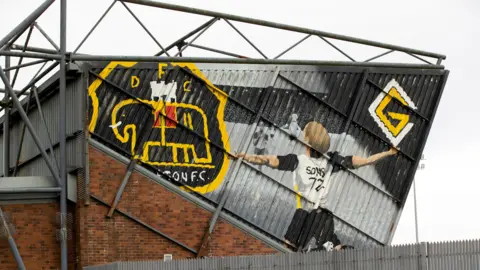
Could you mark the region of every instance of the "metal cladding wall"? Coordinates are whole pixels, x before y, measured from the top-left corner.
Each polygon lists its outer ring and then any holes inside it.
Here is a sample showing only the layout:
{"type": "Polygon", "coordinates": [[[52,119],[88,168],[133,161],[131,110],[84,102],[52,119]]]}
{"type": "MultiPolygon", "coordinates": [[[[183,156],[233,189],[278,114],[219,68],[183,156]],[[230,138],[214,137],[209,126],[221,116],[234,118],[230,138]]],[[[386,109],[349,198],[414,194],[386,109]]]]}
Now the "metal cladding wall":
{"type": "Polygon", "coordinates": [[[362,247],[388,244],[391,238],[409,189],[447,78],[448,71],[392,68],[235,65],[218,64],[113,62],[105,64],[93,64],[89,69],[89,131],[94,137],[126,157],[133,158],[153,172],[183,187],[186,192],[192,192],[216,205],[220,205],[243,221],[271,237],[303,251],[321,250],[347,246],[362,247]]]}
{"type": "MultiPolygon", "coordinates": [[[[41,143],[48,153],[51,145],[55,156],[59,158],[59,137],[58,129],[59,119],[59,97],[58,93],[59,75],[55,74],[37,89],[41,108],[38,107],[35,97],[33,94],[22,100],[24,107],[33,126],[36,131],[41,143]],[[30,97],[30,103],[28,103],[28,97],[30,97]]],[[[83,148],[85,138],[83,134],[85,122],[84,111],[85,113],[85,80],[82,80],[77,71],[72,69],[69,73],[69,78],[66,91],[67,113],[67,123],[66,127],[67,141],[67,165],[69,170],[73,170],[84,166],[83,162],[84,156],[83,148]]],[[[23,122],[18,114],[16,109],[13,108],[10,131],[10,166],[12,175],[17,159],[18,149],[21,148],[17,176],[50,176],[51,174],[36,145],[29,131],[25,127],[23,122]]],[[[0,152],[3,152],[3,132],[0,132],[0,152]]],[[[54,167],[57,167],[57,161],[53,160],[54,167]]],[[[3,176],[3,168],[0,168],[0,172],[3,176]]],[[[3,125],[0,125],[0,130],[3,130],[3,125]]],[[[0,121],[3,124],[3,116],[0,121]]]]}
{"type": "Polygon", "coordinates": [[[467,270],[480,269],[480,244],[478,240],[469,241],[442,243],[430,243],[359,250],[350,250],[334,252],[317,252],[306,254],[302,253],[274,255],[198,259],[194,260],[178,260],[166,262],[160,261],[138,262],[119,262],[106,265],[85,267],[84,270],[147,270],[154,269],[158,270],[183,269],[188,270],[213,269],[273,269],[277,270],[288,269],[354,269],[415,270],[419,269],[426,270],[467,270]]]}

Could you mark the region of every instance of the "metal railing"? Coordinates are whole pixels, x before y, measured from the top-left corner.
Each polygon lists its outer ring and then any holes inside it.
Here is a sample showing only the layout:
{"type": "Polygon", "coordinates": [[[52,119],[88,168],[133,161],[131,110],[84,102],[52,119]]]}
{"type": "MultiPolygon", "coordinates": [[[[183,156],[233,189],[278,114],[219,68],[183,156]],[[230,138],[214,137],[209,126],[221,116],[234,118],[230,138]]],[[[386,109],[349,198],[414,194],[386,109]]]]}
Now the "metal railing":
{"type": "Polygon", "coordinates": [[[139,269],[148,270],[152,269],[159,270],[181,269],[190,270],[214,270],[226,269],[230,270],[241,269],[273,269],[277,270],[290,269],[334,269],[338,270],[363,269],[408,270],[467,270],[480,269],[480,240],[475,240],[438,243],[425,243],[367,249],[302,253],[293,253],[274,255],[230,257],[176,260],[174,256],[172,261],[117,262],[99,266],[88,266],[82,269],[87,270],[128,270],[139,269]]]}

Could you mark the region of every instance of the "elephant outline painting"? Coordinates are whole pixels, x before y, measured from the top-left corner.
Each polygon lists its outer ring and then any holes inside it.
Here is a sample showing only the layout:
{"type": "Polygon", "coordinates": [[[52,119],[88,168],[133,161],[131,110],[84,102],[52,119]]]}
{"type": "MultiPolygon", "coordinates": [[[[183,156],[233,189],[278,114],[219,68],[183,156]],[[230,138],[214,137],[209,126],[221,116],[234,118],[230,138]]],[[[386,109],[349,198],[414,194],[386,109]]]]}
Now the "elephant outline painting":
{"type": "Polygon", "coordinates": [[[161,130],[161,137],[160,141],[149,141],[145,143],[142,148],[142,154],[139,158],[144,163],[156,166],[178,166],[193,167],[214,168],[215,166],[212,162],[212,158],[209,141],[208,130],[208,122],[205,112],[197,106],[189,104],[163,101],[127,99],[120,102],[113,109],[111,115],[112,123],[111,127],[117,139],[123,143],[131,143],[131,154],[135,157],[136,142],[137,138],[136,131],[136,127],[133,123],[125,125],[123,135],[117,129],[122,125],[122,121],[117,119],[118,112],[125,106],[138,104],[142,103],[151,105],[154,109],[152,112],[155,118],[152,128],[157,128],[161,130]],[[167,142],[165,134],[167,128],[175,128],[177,108],[190,109],[192,112],[182,114],[183,124],[193,130],[192,116],[190,115],[194,112],[198,113],[201,117],[203,126],[203,130],[206,141],[203,143],[205,147],[206,157],[199,157],[197,153],[195,145],[182,143],[167,142]],[[173,155],[173,160],[169,161],[152,161],[149,154],[150,147],[166,147],[171,148],[173,155]],[[183,150],[184,154],[184,162],[178,161],[178,150],[183,150]],[[192,162],[190,162],[189,153],[192,153],[193,157],[192,162]],[[170,116],[167,118],[162,115],[170,116]]]}
{"type": "MultiPolygon", "coordinates": [[[[215,86],[192,63],[158,63],[158,79],[153,78],[148,80],[149,96],[119,100],[116,105],[109,107],[108,115],[112,115],[107,124],[112,136],[123,145],[129,143],[127,152],[134,158],[154,167],[158,170],[178,181],[189,190],[203,194],[213,191],[222,183],[228,169],[229,161],[227,157],[230,147],[228,136],[223,118],[227,95],[215,86]],[[137,129],[136,125],[119,121],[122,114],[112,114],[115,107],[117,112],[128,105],[148,106],[152,108],[150,114],[153,118],[150,128],[160,130],[175,129],[178,123],[190,130],[202,131],[198,133],[203,140],[201,144],[197,143],[190,143],[166,142],[159,138],[137,147],[143,146],[141,153],[134,153],[135,145],[139,144],[136,137],[131,135],[137,129]],[[206,108],[176,100],[174,92],[178,86],[185,88],[186,93],[191,91],[191,81],[180,82],[160,80],[165,74],[165,68],[180,70],[184,73],[189,72],[204,88],[211,100],[216,100],[215,108],[206,108]],[[162,156],[160,161],[151,156],[151,149],[165,146],[171,149],[172,157],[167,163],[162,156]],[[226,150],[213,153],[211,145],[212,141],[226,150]],[[179,114],[175,113],[180,109],[187,113],[179,114]],[[123,127],[123,133],[118,132],[123,127]],[[198,153],[199,146],[201,150],[202,153],[198,153]],[[192,179],[186,179],[187,174],[192,179]],[[205,115],[208,110],[209,116],[205,115]],[[192,180],[186,182],[181,180],[192,180]]],[[[115,76],[115,70],[132,70],[143,63],[134,62],[110,62],[101,71],[95,80],[89,85],[88,92],[90,99],[90,122],[88,128],[94,135],[100,122],[105,123],[100,115],[102,98],[108,91],[108,81],[110,77],[115,76]]],[[[136,81],[135,86],[142,84],[138,82],[139,76],[135,75],[136,81]]],[[[136,96],[135,89],[131,89],[132,94],[136,96]]]]}

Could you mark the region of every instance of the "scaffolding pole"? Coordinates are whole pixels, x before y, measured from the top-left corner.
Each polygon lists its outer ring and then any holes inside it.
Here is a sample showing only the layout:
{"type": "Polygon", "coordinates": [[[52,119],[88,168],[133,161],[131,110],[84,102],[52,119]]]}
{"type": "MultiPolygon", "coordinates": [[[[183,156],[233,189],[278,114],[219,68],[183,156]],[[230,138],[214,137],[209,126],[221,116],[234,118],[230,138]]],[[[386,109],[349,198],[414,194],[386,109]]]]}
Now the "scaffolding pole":
{"type": "Polygon", "coordinates": [[[13,255],[18,266],[18,269],[26,269],[23,262],[22,258],[19,252],[16,244],[10,231],[3,212],[1,208],[0,209],[0,222],[2,222],[4,228],[4,232],[5,232],[8,239],[8,242],[11,249],[13,255]]]}
{"type": "MultiPolygon", "coordinates": [[[[4,120],[3,125],[3,177],[9,177],[10,161],[10,139],[9,137],[10,133],[9,128],[10,116],[9,99],[9,95],[8,91],[5,91],[3,101],[5,108],[4,120]]],[[[10,69],[10,56],[5,56],[5,67],[10,69]]],[[[10,82],[10,72],[6,71],[5,75],[8,82],[10,82]]]]}
{"type": "Polygon", "coordinates": [[[60,102],[59,125],[59,134],[60,156],[59,160],[60,170],[61,189],[60,198],[60,218],[61,264],[61,270],[68,270],[67,229],[67,183],[66,160],[66,84],[66,20],[67,12],[66,7],[67,3],[66,0],[60,0],[60,53],[61,57],[60,62],[60,102]]]}
{"type": "Polygon", "coordinates": [[[13,38],[22,34],[39,16],[45,12],[55,0],[48,0],[43,3],[26,18],[16,27],[10,32],[2,39],[0,41],[0,50],[2,50],[5,45],[13,38]]]}

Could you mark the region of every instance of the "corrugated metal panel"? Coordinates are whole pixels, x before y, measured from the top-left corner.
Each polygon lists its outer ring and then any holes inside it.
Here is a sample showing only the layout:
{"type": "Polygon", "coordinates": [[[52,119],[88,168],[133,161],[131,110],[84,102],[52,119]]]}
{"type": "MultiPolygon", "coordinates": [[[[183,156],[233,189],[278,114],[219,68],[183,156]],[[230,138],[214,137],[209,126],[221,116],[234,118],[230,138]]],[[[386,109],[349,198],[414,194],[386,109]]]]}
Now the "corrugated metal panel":
{"type": "MultiPolygon", "coordinates": [[[[29,118],[39,137],[44,147],[47,149],[50,143],[48,133],[54,146],[58,141],[59,107],[59,97],[58,92],[46,97],[42,98],[43,94],[40,89],[39,94],[41,98],[41,108],[47,124],[46,128],[36,105],[35,99],[32,99],[30,104],[33,108],[28,113],[29,118]]],[[[80,78],[73,80],[69,80],[67,87],[67,93],[66,98],[67,102],[66,129],[66,134],[71,135],[75,134],[83,130],[84,120],[82,112],[85,106],[83,102],[85,94],[85,82],[80,78]]],[[[15,166],[17,152],[21,141],[21,136],[23,128],[23,122],[19,117],[10,121],[14,123],[10,128],[10,166],[13,167],[15,166]]],[[[36,156],[40,153],[31,136],[30,132],[26,129],[20,158],[20,162],[24,162],[36,156]]],[[[0,133],[0,152],[3,151],[3,133],[0,133]]],[[[80,148],[76,149],[71,149],[73,153],[78,152],[82,149],[80,148]]],[[[47,92],[53,91],[50,88],[47,92]]],[[[43,168],[48,170],[47,167],[43,168]]]]}
{"type": "Polygon", "coordinates": [[[438,270],[467,270],[480,269],[480,241],[476,240],[442,243],[427,243],[379,248],[325,252],[301,253],[293,253],[277,255],[251,256],[177,260],[167,262],[159,261],[131,262],[119,262],[102,266],[92,266],[84,267],[85,270],[108,270],[112,269],[125,270],[151,270],[156,269],[160,270],[181,269],[195,270],[212,269],[322,269],[356,269],[415,270],[419,269],[438,270]]]}
{"type": "MultiPolygon", "coordinates": [[[[67,170],[72,169],[81,168],[83,165],[84,153],[81,149],[84,142],[84,138],[82,136],[78,136],[67,141],[66,147],[67,159],[67,170]]],[[[42,157],[39,154],[37,157],[32,159],[28,162],[20,165],[16,176],[51,176],[51,173],[42,157]]],[[[54,153],[56,157],[59,157],[59,148],[58,146],[54,148],[54,153]]]]}
{"type": "Polygon", "coordinates": [[[361,247],[387,244],[392,235],[392,228],[399,215],[413,177],[414,168],[426,139],[429,126],[445,80],[445,72],[395,69],[372,69],[328,67],[282,67],[277,78],[274,66],[227,67],[223,65],[204,64],[202,70],[191,64],[166,64],[131,63],[93,69],[90,80],[91,118],[90,131],[127,157],[133,156],[132,145],[143,147],[135,154],[155,172],[167,174],[174,183],[188,186],[213,202],[218,202],[222,195],[228,196],[224,208],[246,222],[280,241],[292,236],[302,246],[308,245],[304,240],[322,238],[322,228],[329,232],[328,241],[361,247]],[[243,151],[250,154],[283,156],[281,165],[275,168],[244,162],[240,165],[238,172],[234,170],[232,154],[243,151]],[[329,134],[313,139],[305,136],[307,123],[322,125],[329,134]],[[311,146],[320,148],[328,136],[331,143],[323,149],[323,157],[312,154],[311,146]],[[393,157],[388,150],[393,145],[401,151],[393,157]],[[301,186],[309,181],[318,186],[316,194],[313,188],[301,186]],[[194,159],[192,150],[200,157],[212,156],[206,160],[194,159]],[[377,155],[386,157],[380,161],[369,164],[377,155]],[[361,162],[367,165],[359,168],[351,164],[361,162]],[[303,188],[302,196],[297,195],[296,188],[303,188]],[[132,137],[138,138],[133,145],[132,137]],[[228,188],[223,184],[230,181],[228,188]]]}

